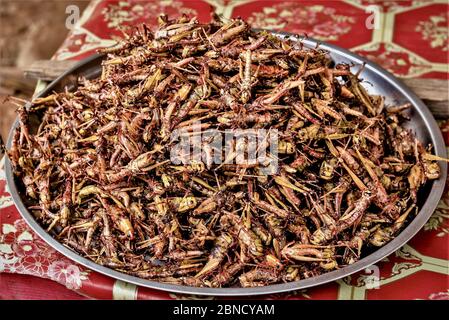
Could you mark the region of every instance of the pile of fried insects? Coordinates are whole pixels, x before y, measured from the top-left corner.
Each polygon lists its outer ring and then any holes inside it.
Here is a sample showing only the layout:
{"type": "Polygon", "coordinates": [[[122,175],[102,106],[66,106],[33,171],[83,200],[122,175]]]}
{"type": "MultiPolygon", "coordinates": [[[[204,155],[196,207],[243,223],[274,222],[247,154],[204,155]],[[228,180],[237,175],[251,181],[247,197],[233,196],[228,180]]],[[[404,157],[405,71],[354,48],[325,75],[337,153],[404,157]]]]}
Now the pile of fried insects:
{"type": "Polygon", "coordinates": [[[431,146],[423,146],[413,133],[401,125],[408,120],[410,105],[387,106],[381,96],[369,95],[348,64],[335,64],[324,49],[307,49],[296,39],[284,40],[265,31],[257,32],[239,18],[223,24],[216,16],[207,25],[183,16],[176,21],[160,15],[158,29],[154,32],[144,25],[138,27],[115,46],[103,50],[102,74],[97,80],[80,79],[77,90],[53,94],[36,99],[26,108],[18,100],[20,124],[15,132],[9,154],[15,175],[34,218],[57,240],[94,262],[134,276],[167,283],[210,287],[261,286],[309,278],[354,263],[368,252],[389,242],[418,212],[418,191],[427,181],[440,177],[439,157],[431,155],[431,146]],[[207,160],[174,165],[170,160],[170,152],[175,142],[170,137],[174,130],[193,132],[199,121],[202,130],[266,129],[278,131],[277,157],[278,171],[272,175],[262,175],[264,163],[244,165],[233,163],[235,143],[220,165],[207,160]],[[37,116],[41,124],[33,127],[30,119],[37,116]]]}

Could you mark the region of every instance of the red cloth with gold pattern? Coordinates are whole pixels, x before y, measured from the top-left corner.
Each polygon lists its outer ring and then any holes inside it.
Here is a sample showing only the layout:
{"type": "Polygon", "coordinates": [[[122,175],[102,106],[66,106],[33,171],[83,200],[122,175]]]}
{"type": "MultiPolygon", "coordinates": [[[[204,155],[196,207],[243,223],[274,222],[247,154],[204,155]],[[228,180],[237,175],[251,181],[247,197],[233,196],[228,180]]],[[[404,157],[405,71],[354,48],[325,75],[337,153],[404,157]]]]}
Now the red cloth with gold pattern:
{"type": "MultiPolygon", "coordinates": [[[[140,1],[97,0],[90,3],[77,25],[55,55],[54,59],[83,59],[99,48],[112,45],[121,34],[121,29],[143,22],[151,26],[156,25],[157,13],[165,13],[174,17],[184,14],[198,17],[200,21],[209,21],[212,11],[226,18],[242,17],[255,27],[299,33],[349,49],[381,65],[398,77],[409,78],[415,77],[447,79],[448,75],[448,5],[446,0],[432,1],[410,0],[393,1],[371,0],[320,1],[187,0],[140,1]],[[368,28],[376,22],[380,23],[378,28],[368,28]],[[373,18],[373,10],[378,15],[373,18]]],[[[17,299],[60,298],[73,299],[86,297],[100,299],[195,299],[200,297],[178,295],[128,284],[91,271],[56,252],[34,234],[20,217],[8,193],[3,170],[0,166],[0,299],[17,299]],[[58,286],[49,281],[29,276],[34,276],[52,280],[65,286],[58,286]]],[[[332,283],[305,290],[262,297],[266,299],[449,299],[449,193],[446,189],[438,208],[422,230],[405,246],[379,263],[380,281],[378,288],[369,289],[369,274],[362,272],[332,283]]],[[[440,126],[449,147],[449,121],[440,121],[440,126]]]]}

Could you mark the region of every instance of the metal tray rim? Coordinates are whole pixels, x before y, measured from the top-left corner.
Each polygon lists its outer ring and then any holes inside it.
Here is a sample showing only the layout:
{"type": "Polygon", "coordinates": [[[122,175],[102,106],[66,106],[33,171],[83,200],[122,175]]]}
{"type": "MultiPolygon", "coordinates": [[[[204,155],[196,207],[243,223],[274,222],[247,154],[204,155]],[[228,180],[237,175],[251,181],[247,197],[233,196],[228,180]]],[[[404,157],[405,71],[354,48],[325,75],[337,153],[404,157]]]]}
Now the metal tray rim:
{"type": "MultiPolygon", "coordinates": [[[[219,296],[250,296],[279,293],[312,287],[334,281],[364,269],[389,255],[398,249],[411,239],[423,226],[436,208],[444,190],[447,173],[447,164],[440,161],[441,171],[441,177],[433,182],[432,189],[424,204],[415,218],[399,235],[387,244],[369,255],[353,264],[340,269],[323,274],[319,276],[294,282],[251,288],[202,288],[162,283],[131,276],[97,264],[81,256],[60,243],[52,237],[38,224],[22,202],[15,184],[11,166],[8,157],[5,157],[5,170],[8,186],[14,202],[19,212],[28,224],[42,239],[59,252],[85,267],[114,278],[137,285],[170,292],[185,294],[219,296]]],[[[390,83],[412,103],[415,109],[419,114],[429,131],[435,154],[441,157],[446,157],[446,149],[442,135],[434,118],[426,106],[413,92],[397,79],[378,65],[347,50],[334,45],[325,43],[309,38],[299,38],[307,47],[315,47],[319,44],[320,48],[336,53],[360,65],[365,63],[365,68],[375,73],[390,83]]],[[[79,68],[102,57],[97,53],[78,63],[55,80],[37,96],[48,94],[56,84],[79,68]]],[[[13,130],[19,125],[17,118],[9,134],[7,145],[10,148],[13,130]]],[[[294,36],[285,32],[271,32],[282,37],[289,37],[294,36]]]]}

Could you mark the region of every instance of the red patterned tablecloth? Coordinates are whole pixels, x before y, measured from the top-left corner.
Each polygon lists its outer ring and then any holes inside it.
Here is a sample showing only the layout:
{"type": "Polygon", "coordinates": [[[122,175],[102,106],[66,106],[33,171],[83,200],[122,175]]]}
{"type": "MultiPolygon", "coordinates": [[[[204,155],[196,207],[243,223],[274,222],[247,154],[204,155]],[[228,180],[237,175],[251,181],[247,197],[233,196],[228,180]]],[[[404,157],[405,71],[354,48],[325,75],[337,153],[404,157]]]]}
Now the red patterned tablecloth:
{"type": "MultiPolygon", "coordinates": [[[[121,34],[120,28],[143,22],[155,26],[158,13],[164,12],[172,16],[183,14],[198,16],[200,21],[208,21],[213,11],[227,18],[241,16],[255,27],[295,32],[345,47],[378,63],[397,76],[407,78],[415,77],[447,79],[448,75],[448,5],[446,0],[433,1],[413,0],[395,1],[373,0],[317,1],[189,0],[133,1],[113,1],[100,0],[91,2],[82,15],[75,28],[55,55],[54,59],[80,59],[88,56],[101,47],[112,45],[121,34]],[[377,21],[379,28],[366,28],[377,21]],[[365,10],[367,6],[377,6],[370,11],[365,10]],[[377,17],[373,20],[372,11],[377,12],[377,17]]],[[[0,165],[0,299],[28,298],[32,299],[45,298],[80,299],[84,297],[103,299],[191,299],[200,297],[178,295],[140,287],[110,278],[87,269],[71,261],[52,249],[33,233],[19,215],[8,193],[3,170],[0,165]]],[[[362,272],[332,283],[314,288],[284,294],[265,296],[266,299],[449,299],[449,190],[446,190],[438,208],[422,230],[407,245],[377,264],[380,276],[378,289],[366,285],[371,276],[362,272]]],[[[449,147],[449,121],[443,121],[439,123],[449,147]]]]}

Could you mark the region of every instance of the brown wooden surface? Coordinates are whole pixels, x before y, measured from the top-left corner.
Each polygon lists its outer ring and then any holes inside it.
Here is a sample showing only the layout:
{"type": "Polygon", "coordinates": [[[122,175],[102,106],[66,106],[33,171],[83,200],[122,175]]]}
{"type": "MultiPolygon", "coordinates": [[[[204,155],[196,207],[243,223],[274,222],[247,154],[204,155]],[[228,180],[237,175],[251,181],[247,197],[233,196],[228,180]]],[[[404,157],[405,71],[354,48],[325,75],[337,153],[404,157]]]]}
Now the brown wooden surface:
{"type": "Polygon", "coordinates": [[[16,91],[18,90],[25,95],[32,95],[36,84],[36,79],[27,79],[23,77],[23,70],[19,68],[15,67],[0,67],[0,95],[16,95],[16,91]]]}
{"type": "MultiPolygon", "coordinates": [[[[449,109],[448,88],[449,84],[448,80],[415,78],[417,79],[402,79],[402,81],[418,95],[429,108],[436,118],[449,118],[449,109]]],[[[25,70],[25,75],[30,78],[37,78],[48,81],[54,79],[63,72],[76,64],[76,61],[63,61],[41,60],[33,63],[30,67],[25,70]]]]}
{"type": "Polygon", "coordinates": [[[24,72],[26,77],[29,78],[39,79],[47,81],[50,81],[56,78],[60,75],[65,71],[74,66],[78,61],[68,60],[59,61],[53,60],[38,60],[31,64],[24,72]]]}
{"type": "Polygon", "coordinates": [[[417,94],[429,108],[436,118],[449,118],[449,99],[448,95],[449,82],[448,80],[415,78],[409,79],[403,79],[403,82],[417,94]]]}

